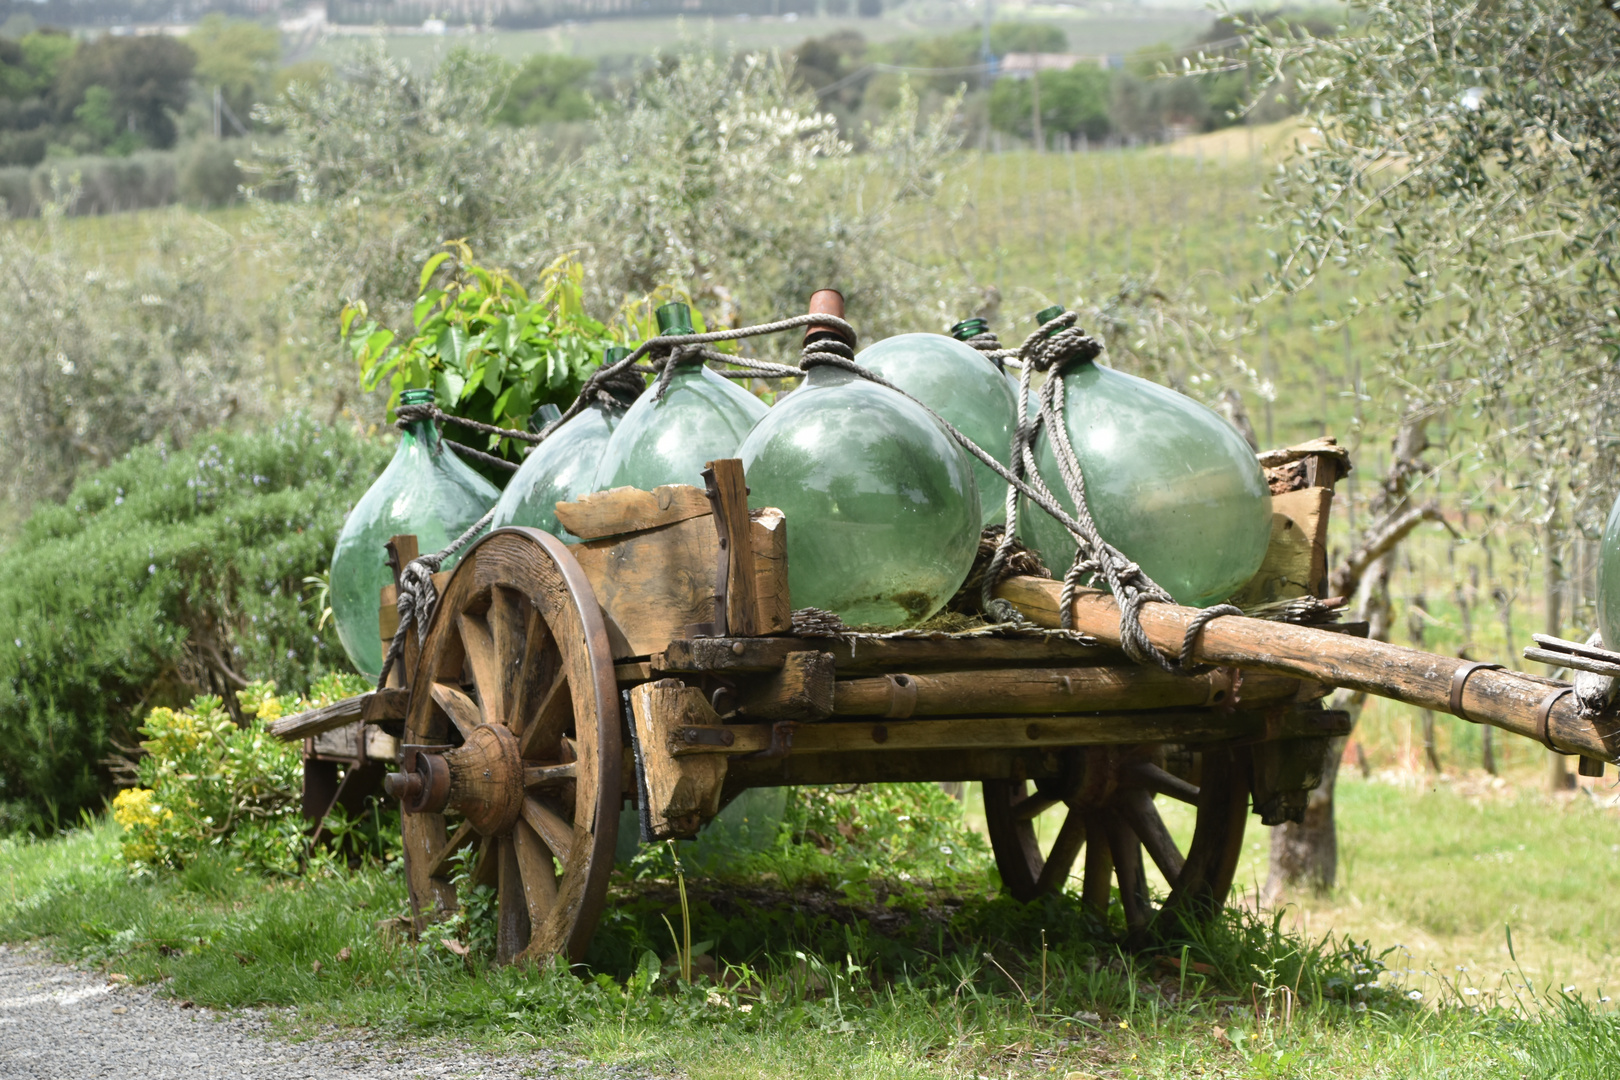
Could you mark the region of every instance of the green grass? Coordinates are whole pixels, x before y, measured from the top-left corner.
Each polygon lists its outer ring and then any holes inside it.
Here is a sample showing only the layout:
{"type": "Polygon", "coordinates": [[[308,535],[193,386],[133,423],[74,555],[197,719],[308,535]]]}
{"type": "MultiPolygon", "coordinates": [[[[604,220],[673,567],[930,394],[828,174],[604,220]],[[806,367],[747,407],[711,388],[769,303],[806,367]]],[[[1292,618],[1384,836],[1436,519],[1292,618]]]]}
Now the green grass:
{"type": "MultiPolygon", "coordinates": [[[[1412,1077],[1608,1077],[1620,1070],[1620,1022],[1601,1000],[1615,920],[1599,901],[1616,883],[1606,855],[1620,839],[1620,820],[1610,808],[1499,793],[1493,798],[1349,781],[1342,802],[1345,877],[1339,892],[1269,921],[1237,912],[1205,938],[1152,955],[1125,956],[1087,930],[1072,897],[1026,907],[991,896],[989,879],[958,878],[959,903],[897,882],[848,899],[824,873],[751,878],[752,888],[694,878],[694,939],[711,939],[725,977],[688,988],[668,973],[648,984],[669,949],[663,916],[680,917],[668,880],[620,881],[586,971],[502,970],[463,961],[436,944],[412,945],[376,928],[405,908],[397,867],[315,873],[299,881],[263,881],[221,860],[134,881],[116,860],[117,827],[101,822],[50,841],[0,843],[0,939],[46,939],[61,957],[164,984],[163,993],[204,1006],[281,1005],[286,1028],[311,1033],[330,1022],[407,1035],[458,1035],[496,1047],[561,1046],[598,1060],[634,1060],[700,1078],[803,1076],[1412,1077]],[[1452,953],[1422,952],[1422,942],[1501,941],[1510,924],[1519,962],[1486,948],[1456,973],[1452,953]],[[1329,922],[1352,938],[1372,938],[1371,952],[1309,944],[1329,922]],[[1380,990],[1354,989],[1370,959],[1391,946],[1380,990]]],[[[1243,874],[1264,866],[1262,845],[1253,845],[1243,874]]]]}

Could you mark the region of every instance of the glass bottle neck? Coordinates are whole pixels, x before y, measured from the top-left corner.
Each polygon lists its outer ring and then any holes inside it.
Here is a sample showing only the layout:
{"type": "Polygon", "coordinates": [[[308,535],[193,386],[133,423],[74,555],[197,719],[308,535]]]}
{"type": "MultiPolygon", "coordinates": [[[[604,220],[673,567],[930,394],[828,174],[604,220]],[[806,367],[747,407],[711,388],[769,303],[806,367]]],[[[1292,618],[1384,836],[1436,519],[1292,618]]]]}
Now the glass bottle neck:
{"type": "Polygon", "coordinates": [[[435,453],[439,448],[439,433],[436,423],[430,419],[422,419],[408,424],[402,431],[400,449],[405,450],[416,446],[420,446],[435,453]]]}
{"type": "Polygon", "coordinates": [[[807,387],[824,387],[842,385],[861,378],[852,371],[830,364],[821,364],[812,367],[806,376],[803,385],[807,387]]]}

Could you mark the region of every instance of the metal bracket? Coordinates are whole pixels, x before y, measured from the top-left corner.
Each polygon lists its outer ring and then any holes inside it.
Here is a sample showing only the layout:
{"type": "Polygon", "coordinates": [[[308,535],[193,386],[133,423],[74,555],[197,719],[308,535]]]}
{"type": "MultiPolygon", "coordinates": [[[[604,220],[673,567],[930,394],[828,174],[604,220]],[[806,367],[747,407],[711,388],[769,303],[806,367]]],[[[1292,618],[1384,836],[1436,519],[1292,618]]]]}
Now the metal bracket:
{"type": "Polygon", "coordinates": [[[740,755],[732,760],[738,761],[767,760],[784,758],[791,752],[793,732],[798,725],[796,721],[778,721],[772,725],[770,746],[766,749],[752,754],[740,755]]]}

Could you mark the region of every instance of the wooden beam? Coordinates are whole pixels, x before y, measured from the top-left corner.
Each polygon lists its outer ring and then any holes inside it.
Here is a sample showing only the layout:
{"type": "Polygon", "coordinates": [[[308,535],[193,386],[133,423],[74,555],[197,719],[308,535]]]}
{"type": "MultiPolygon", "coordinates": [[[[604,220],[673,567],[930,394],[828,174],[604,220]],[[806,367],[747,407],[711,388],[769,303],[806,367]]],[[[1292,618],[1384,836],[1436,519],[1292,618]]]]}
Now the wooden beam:
{"type": "Polygon", "coordinates": [[[840,675],[879,671],[915,671],[938,667],[959,671],[968,657],[975,668],[1004,664],[1045,664],[1120,663],[1121,655],[1117,648],[1083,644],[1065,637],[982,637],[966,639],[943,636],[932,637],[846,639],[807,637],[717,638],[675,639],[650,661],[654,673],[758,672],[780,669],[789,655],[804,651],[830,652],[840,675]]]}
{"type": "MultiPolygon", "coordinates": [[[[1620,761],[1620,718],[1608,713],[1593,720],[1582,715],[1571,692],[1549,702],[1549,698],[1568,684],[1503,670],[1479,669],[1468,674],[1453,706],[1452,681],[1465,661],[1318,629],[1237,616],[1224,616],[1208,622],[1194,645],[1193,656],[1200,661],[1310,680],[1381,696],[1537,739],[1544,707],[1548,740],[1559,749],[1607,761],[1620,761]]],[[[1057,626],[1061,582],[1017,576],[1002,583],[996,592],[1040,625],[1057,626]]],[[[1119,642],[1119,610],[1111,594],[1079,589],[1072,606],[1073,627],[1113,645],[1119,642]]],[[[1151,642],[1173,655],[1179,652],[1193,609],[1152,602],[1144,607],[1140,623],[1151,642]]]]}
{"type": "Polygon", "coordinates": [[[296,741],[344,726],[361,719],[366,701],[372,695],[365,694],[340,700],[330,705],[280,718],[269,723],[266,729],[276,738],[286,741],[296,741]]]}
{"type": "MultiPolygon", "coordinates": [[[[1347,717],[1340,712],[1280,709],[1269,715],[1260,711],[1228,713],[1217,710],[1149,712],[1116,712],[1030,717],[985,717],[938,719],[827,722],[799,727],[792,731],[790,754],[880,754],[926,750],[976,751],[981,750],[1266,739],[1281,739],[1348,734],[1347,717]]],[[[672,729],[673,753],[680,758],[695,755],[733,756],[754,754],[771,748],[773,724],[694,724],[672,729]]]]}
{"type": "MultiPolygon", "coordinates": [[[[895,674],[837,682],[832,712],[839,716],[889,716],[1027,715],[1228,705],[1234,687],[1230,671],[1218,670],[1190,678],[1122,660],[1118,664],[1059,668],[1007,668],[921,674],[895,674]]],[[[1303,688],[1298,680],[1258,674],[1243,680],[1237,691],[1244,707],[1295,698],[1303,688]]],[[[964,667],[973,661],[971,645],[963,645],[964,667]]]]}

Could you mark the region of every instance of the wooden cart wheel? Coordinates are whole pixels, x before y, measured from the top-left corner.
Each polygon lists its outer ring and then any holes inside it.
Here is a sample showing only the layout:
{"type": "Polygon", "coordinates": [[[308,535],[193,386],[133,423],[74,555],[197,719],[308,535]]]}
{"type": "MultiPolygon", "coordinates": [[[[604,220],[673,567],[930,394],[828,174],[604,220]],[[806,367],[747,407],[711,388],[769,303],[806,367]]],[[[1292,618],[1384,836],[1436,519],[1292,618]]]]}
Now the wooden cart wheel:
{"type": "Polygon", "coordinates": [[[1250,758],[1248,750],[1213,746],[1203,750],[1198,787],[1155,765],[1147,751],[1110,747],[1076,750],[1065,782],[1042,782],[1031,792],[1026,781],[984,781],[983,790],[988,831],[1005,889],[1023,902],[1063,888],[1083,851],[1082,901],[1100,919],[1105,918],[1112,888],[1116,881],[1130,937],[1140,939],[1172,922],[1208,920],[1222,908],[1232,885],[1248,811],[1250,758]],[[1196,823],[1189,850],[1183,855],[1168,831],[1154,803],[1155,794],[1195,805],[1196,823]],[[1046,857],[1041,856],[1034,820],[1047,810],[1062,806],[1065,817],[1046,857]],[[1145,876],[1144,850],[1172,887],[1161,912],[1154,912],[1145,876]]]}
{"type": "Polygon", "coordinates": [[[427,632],[411,682],[401,771],[388,778],[389,793],[402,798],[405,867],[418,926],[455,910],[452,855],[476,844],[474,880],[497,889],[496,959],[501,963],[565,956],[571,963],[581,960],[603,907],[614,855],[621,794],[621,716],[611,655],[599,605],[582,571],[561,542],[534,529],[498,529],[469,550],[444,589],[427,632]]]}

